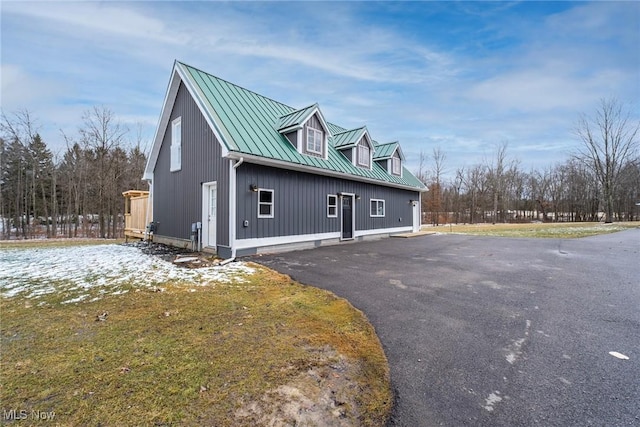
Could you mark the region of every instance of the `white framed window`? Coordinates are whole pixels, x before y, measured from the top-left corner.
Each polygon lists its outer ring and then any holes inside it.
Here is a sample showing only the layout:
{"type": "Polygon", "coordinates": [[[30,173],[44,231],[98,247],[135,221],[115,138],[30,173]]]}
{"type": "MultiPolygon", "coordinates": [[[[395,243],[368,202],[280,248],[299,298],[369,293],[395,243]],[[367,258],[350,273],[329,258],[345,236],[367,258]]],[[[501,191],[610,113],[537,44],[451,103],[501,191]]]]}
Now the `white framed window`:
{"type": "Polygon", "coordinates": [[[370,216],[373,217],[384,217],[385,215],[385,200],[379,199],[370,199],[370,216]]]}
{"type": "Polygon", "coordinates": [[[337,209],[338,199],[337,195],[333,195],[329,194],[327,196],[327,217],[332,218],[338,217],[337,216],[337,209]]]}
{"type": "Polygon", "coordinates": [[[401,175],[401,159],[398,157],[392,157],[392,174],[397,175],[401,175]]]}
{"type": "Polygon", "coordinates": [[[181,170],[181,141],[182,137],[181,126],[181,116],[172,121],[171,132],[170,162],[170,171],[172,172],[181,170]]]}
{"type": "Polygon", "coordinates": [[[258,218],[274,218],[274,190],[270,189],[258,189],[258,218]]]}
{"type": "Polygon", "coordinates": [[[366,142],[362,142],[357,146],[358,165],[368,167],[370,167],[370,149],[366,142]]]}
{"type": "Polygon", "coordinates": [[[321,155],[323,154],[322,145],[323,133],[316,129],[311,127],[307,127],[307,132],[306,151],[312,153],[321,155]]]}

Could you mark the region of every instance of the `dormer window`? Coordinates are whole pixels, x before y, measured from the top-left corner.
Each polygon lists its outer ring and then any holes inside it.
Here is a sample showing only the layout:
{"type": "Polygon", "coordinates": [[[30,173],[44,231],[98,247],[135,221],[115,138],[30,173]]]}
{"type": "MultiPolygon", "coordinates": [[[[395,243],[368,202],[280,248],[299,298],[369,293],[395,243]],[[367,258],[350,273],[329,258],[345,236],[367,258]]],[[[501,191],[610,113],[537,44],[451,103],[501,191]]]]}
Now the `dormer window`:
{"type": "Polygon", "coordinates": [[[392,174],[400,176],[401,174],[401,159],[398,157],[394,157],[396,156],[392,157],[392,174]]]}
{"type": "Polygon", "coordinates": [[[323,133],[319,130],[311,127],[307,127],[307,132],[306,151],[315,154],[322,155],[323,153],[322,147],[323,143],[323,133]]]}
{"type": "Polygon", "coordinates": [[[403,173],[403,169],[402,165],[404,160],[404,156],[398,142],[390,142],[392,143],[379,144],[377,145],[373,159],[374,161],[391,175],[395,176],[402,177],[403,173]]]}
{"type": "Polygon", "coordinates": [[[328,140],[331,136],[329,129],[317,104],[291,112],[279,117],[278,122],[278,132],[286,138],[295,148],[298,153],[321,158],[328,159],[328,150],[327,146],[328,140]]]}
{"type": "Polygon", "coordinates": [[[365,167],[369,168],[371,163],[371,151],[367,143],[363,138],[357,147],[357,162],[359,166],[365,167]]]}

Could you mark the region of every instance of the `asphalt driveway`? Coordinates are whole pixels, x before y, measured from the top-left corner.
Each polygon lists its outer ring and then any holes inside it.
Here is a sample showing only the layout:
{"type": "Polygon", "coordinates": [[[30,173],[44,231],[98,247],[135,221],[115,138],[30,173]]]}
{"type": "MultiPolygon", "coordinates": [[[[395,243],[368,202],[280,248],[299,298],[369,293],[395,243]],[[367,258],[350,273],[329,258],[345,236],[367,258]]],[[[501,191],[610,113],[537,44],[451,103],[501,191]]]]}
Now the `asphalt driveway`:
{"type": "Polygon", "coordinates": [[[407,239],[391,238],[376,241],[346,244],[283,254],[258,256],[254,260],[289,275],[303,283],[327,289],[348,300],[367,315],[379,335],[390,364],[396,402],[390,426],[480,425],[503,426],[615,426],[640,425],[640,228],[613,234],[573,240],[496,238],[454,235],[433,235],[407,239]]]}

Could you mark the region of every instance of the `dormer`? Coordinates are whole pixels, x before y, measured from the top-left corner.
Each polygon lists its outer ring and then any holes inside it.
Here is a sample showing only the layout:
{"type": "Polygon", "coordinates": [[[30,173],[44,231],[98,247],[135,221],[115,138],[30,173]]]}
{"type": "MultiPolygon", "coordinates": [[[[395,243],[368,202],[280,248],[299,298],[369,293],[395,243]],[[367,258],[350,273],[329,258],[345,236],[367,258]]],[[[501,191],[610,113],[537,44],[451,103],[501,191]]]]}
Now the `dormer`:
{"type": "Polygon", "coordinates": [[[383,144],[377,146],[374,156],[374,161],[377,163],[391,175],[402,177],[403,163],[405,159],[399,144],[398,142],[393,142],[389,143],[383,144]]]}
{"type": "Polygon", "coordinates": [[[317,104],[312,105],[279,117],[278,132],[287,138],[287,139],[296,149],[301,154],[328,159],[328,154],[327,143],[331,135],[326,122],[317,104]]]}
{"type": "Polygon", "coordinates": [[[372,169],[373,156],[375,148],[373,144],[366,126],[363,127],[338,133],[333,136],[333,146],[340,151],[350,160],[353,165],[363,168],[372,169]]]}

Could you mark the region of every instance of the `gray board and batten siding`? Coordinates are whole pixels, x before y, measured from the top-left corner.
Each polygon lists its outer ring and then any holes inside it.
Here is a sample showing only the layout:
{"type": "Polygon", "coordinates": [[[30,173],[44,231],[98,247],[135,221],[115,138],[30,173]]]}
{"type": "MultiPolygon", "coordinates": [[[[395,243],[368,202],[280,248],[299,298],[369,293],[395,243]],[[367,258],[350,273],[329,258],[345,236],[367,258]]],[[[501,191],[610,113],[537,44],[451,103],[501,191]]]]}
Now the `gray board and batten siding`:
{"type": "Polygon", "coordinates": [[[222,157],[222,148],[197,105],[184,84],[180,83],[173,109],[170,116],[169,123],[180,116],[182,121],[182,166],[180,171],[170,172],[171,126],[167,126],[154,170],[154,187],[162,191],[154,191],[153,200],[153,209],[157,235],[186,240],[190,239],[192,223],[202,221],[202,183],[217,181],[217,221],[216,232],[218,245],[228,246],[229,202],[229,186],[219,184],[228,182],[230,161],[222,157]]]}
{"type": "Polygon", "coordinates": [[[355,211],[355,231],[408,227],[412,227],[412,201],[419,200],[419,192],[377,185],[333,177],[253,164],[245,162],[238,168],[236,178],[237,204],[236,239],[263,238],[341,232],[341,216],[339,203],[337,218],[327,218],[327,195],[336,195],[340,193],[352,193],[360,198],[354,201],[355,211]],[[258,218],[258,193],[250,190],[252,185],[265,189],[274,190],[274,218],[258,218]],[[370,199],[385,200],[385,217],[370,217],[370,199]]]}

